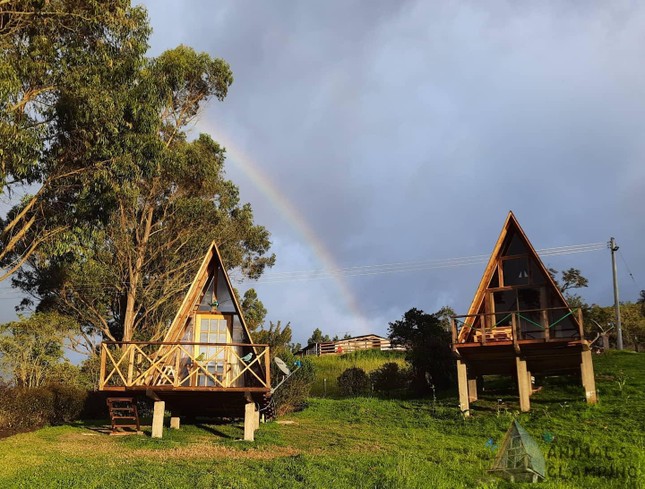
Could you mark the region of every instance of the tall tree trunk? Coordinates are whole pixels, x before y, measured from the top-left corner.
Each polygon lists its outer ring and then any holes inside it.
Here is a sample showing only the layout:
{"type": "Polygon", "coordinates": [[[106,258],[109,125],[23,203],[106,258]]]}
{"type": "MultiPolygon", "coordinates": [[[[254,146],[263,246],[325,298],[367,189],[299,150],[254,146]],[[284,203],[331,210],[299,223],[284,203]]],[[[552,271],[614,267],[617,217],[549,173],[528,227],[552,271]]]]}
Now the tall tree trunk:
{"type": "Polygon", "coordinates": [[[151,231],[154,208],[150,204],[143,214],[143,234],[139,240],[135,231],[135,240],[137,241],[135,246],[136,252],[134,264],[129,267],[128,274],[128,278],[126,304],[123,321],[123,341],[131,341],[134,333],[136,317],[136,310],[137,290],[141,276],[142,267],[145,259],[151,231]]]}

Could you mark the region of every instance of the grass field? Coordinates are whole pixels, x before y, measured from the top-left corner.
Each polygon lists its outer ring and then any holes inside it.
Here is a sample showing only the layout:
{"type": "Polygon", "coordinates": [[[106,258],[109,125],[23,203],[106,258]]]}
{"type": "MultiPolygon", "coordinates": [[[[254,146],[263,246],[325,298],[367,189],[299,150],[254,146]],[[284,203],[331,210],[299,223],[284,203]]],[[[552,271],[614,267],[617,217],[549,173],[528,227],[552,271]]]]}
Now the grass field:
{"type": "Polygon", "coordinates": [[[398,363],[401,367],[406,367],[405,356],[405,352],[370,350],[360,350],[355,352],[339,356],[331,355],[327,355],[318,357],[312,356],[306,357],[315,365],[316,377],[311,390],[311,395],[315,397],[325,397],[336,398],[340,397],[337,379],[347,368],[357,367],[362,369],[369,374],[380,367],[385,363],[392,362],[398,363]]]}
{"type": "Polygon", "coordinates": [[[190,425],[178,431],[166,431],[161,441],[144,436],[112,437],[95,432],[90,425],[53,427],[0,440],[0,487],[111,487],[196,487],[250,488],[254,487],[315,488],[493,488],[516,487],[487,473],[495,454],[488,440],[498,444],[513,418],[517,419],[539,443],[547,460],[548,478],[539,488],[604,488],[645,487],[645,355],[623,352],[594,357],[600,402],[596,407],[584,404],[582,388],[570,381],[553,380],[543,391],[532,396],[532,413],[518,414],[515,395],[503,385],[488,391],[475,405],[472,418],[461,418],[455,398],[448,398],[433,407],[429,400],[384,400],[376,398],[341,399],[312,398],[307,409],[260,427],[253,444],[236,441],[243,433],[240,425],[190,425]]]}

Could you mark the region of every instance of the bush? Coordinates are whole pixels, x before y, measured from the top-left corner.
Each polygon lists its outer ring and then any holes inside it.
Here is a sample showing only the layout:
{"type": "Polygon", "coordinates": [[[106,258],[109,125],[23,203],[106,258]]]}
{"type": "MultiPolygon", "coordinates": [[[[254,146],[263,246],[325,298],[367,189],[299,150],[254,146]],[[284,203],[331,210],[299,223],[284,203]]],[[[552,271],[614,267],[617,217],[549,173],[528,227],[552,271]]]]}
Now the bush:
{"type": "MultiPolygon", "coordinates": [[[[307,398],[309,397],[311,387],[315,378],[315,372],[312,363],[306,360],[301,360],[301,367],[290,376],[275,392],[273,397],[276,407],[276,415],[280,416],[290,412],[303,409],[306,405],[307,398]]],[[[279,377],[275,376],[276,381],[279,382],[279,377]]]]}
{"type": "Polygon", "coordinates": [[[54,425],[68,423],[77,419],[83,410],[87,395],[87,391],[77,387],[61,384],[53,384],[46,387],[53,395],[53,411],[49,423],[54,425]]]}
{"type": "Polygon", "coordinates": [[[342,395],[347,396],[356,396],[369,393],[371,388],[371,382],[369,377],[363,369],[354,367],[345,370],[338,378],[337,382],[342,395]]]}
{"type": "Polygon", "coordinates": [[[33,388],[19,388],[1,387],[0,392],[0,428],[15,430],[34,429],[50,424],[58,424],[67,423],[77,418],[83,407],[86,395],[85,391],[76,387],[61,385],[48,385],[43,387],[33,388]]]}
{"type": "Polygon", "coordinates": [[[409,371],[400,368],[399,364],[393,362],[389,362],[384,364],[379,368],[370,373],[370,377],[373,387],[376,392],[390,392],[406,388],[409,380],[409,371]]]}

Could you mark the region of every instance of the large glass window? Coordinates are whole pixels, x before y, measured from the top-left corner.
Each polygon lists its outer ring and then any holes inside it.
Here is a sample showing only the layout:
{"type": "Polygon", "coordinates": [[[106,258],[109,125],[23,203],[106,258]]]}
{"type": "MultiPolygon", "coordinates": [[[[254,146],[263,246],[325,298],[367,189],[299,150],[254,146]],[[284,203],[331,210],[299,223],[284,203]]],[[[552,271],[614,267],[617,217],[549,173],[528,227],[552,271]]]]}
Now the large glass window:
{"type": "Polygon", "coordinates": [[[518,257],[520,258],[504,259],[502,262],[504,282],[504,286],[523,285],[529,285],[529,270],[527,257],[518,257]]]}

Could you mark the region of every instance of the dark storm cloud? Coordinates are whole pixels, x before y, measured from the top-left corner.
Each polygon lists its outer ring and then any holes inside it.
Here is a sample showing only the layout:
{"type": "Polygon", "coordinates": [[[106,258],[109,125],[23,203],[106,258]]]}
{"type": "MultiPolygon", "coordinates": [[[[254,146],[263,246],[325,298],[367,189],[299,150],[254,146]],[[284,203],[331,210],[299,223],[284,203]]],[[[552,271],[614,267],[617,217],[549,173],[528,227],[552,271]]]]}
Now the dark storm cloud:
{"type": "MultiPolygon", "coordinates": [[[[485,2],[266,2],[203,2],[147,2],[155,32],[152,45],[153,54],[182,42],[229,61],[236,79],[225,102],[213,104],[204,117],[246,150],[310,224],[341,266],[465,256],[490,252],[508,210],[512,208],[537,248],[603,241],[615,234],[635,277],[645,277],[645,266],[640,244],[645,236],[641,210],[645,201],[644,143],[645,117],[645,8],[628,2],[485,2]]],[[[348,279],[367,317],[379,332],[411,306],[433,310],[448,302],[462,312],[467,307],[483,266],[348,279]]],[[[258,287],[272,317],[293,321],[304,330],[298,340],[317,325],[332,332],[352,329],[353,322],[332,280],[258,287]]],[[[321,267],[310,246],[259,189],[255,188],[231,159],[227,172],[240,185],[243,198],[252,201],[258,220],[274,233],[279,270],[321,267]]],[[[590,279],[587,300],[610,303],[609,256],[601,253],[552,257],[548,263],[559,268],[578,266],[590,279]]],[[[630,281],[624,284],[625,299],[634,299],[639,286],[630,281]]]]}

